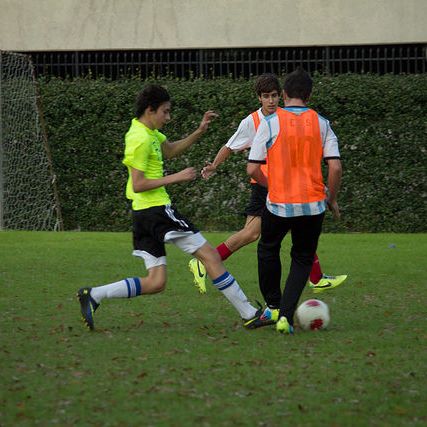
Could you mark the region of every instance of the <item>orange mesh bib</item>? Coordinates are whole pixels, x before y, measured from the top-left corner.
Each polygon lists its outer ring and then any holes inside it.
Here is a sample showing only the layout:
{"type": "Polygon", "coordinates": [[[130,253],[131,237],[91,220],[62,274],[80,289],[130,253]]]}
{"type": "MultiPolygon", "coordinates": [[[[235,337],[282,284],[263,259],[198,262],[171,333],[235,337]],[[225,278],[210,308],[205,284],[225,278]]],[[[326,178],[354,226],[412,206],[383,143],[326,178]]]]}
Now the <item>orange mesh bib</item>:
{"type": "MultiPolygon", "coordinates": [[[[255,129],[256,130],[258,129],[260,122],[258,111],[254,111],[256,112],[251,113],[252,118],[254,123],[255,129]]],[[[262,164],[260,168],[261,168],[261,170],[266,177],[268,176],[268,172],[267,164],[262,164]]],[[[253,184],[257,183],[256,182],[252,177],[250,182],[253,184]]]]}
{"type": "Polygon", "coordinates": [[[268,182],[269,198],[272,203],[296,204],[320,201],[325,199],[325,188],[322,175],[321,164],[323,153],[320,129],[317,112],[309,110],[297,115],[286,110],[278,109],[277,114],[279,121],[279,133],[267,156],[269,167],[268,182]]]}

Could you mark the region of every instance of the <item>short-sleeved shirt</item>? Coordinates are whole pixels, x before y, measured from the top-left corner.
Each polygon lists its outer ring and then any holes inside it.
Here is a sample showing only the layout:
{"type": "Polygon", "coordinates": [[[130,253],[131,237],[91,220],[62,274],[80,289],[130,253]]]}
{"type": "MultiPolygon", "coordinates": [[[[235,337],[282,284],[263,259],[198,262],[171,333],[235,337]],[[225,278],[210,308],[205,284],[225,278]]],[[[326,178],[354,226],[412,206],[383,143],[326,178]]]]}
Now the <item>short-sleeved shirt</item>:
{"type": "MultiPolygon", "coordinates": [[[[228,141],[225,145],[231,150],[235,152],[240,151],[251,148],[254,138],[257,132],[253,118],[251,113],[242,120],[239,125],[236,131],[228,141]]],[[[261,108],[257,110],[260,121],[264,118],[261,108]]]]}
{"type": "MultiPolygon", "coordinates": [[[[262,108],[260,108],[254,112],[250,114],[241,121],[237,130],[228,141],[225,145],[227,147],[234,152],[238,152],[246,149],[250,149],[257,131],[258,127],[260,123],[265,117],[262,112],[262,108]]],[[[268,172],[267,165],[263,165],[261,169],[264,175],[267,176],[268,172]]],[[[251,178],[251,184],[256,184],[255,180],[251,178]]]]}
{"type": "MultiPolygon", "coordinates": [[[[248,161],[258,163],[265,162],[268,148],[273,145],[280,131],[279,119],[276,112],[262,120],[253,141],[248,161]]],[[[316,215],[325,211],[326,207],[325,200],[316,203],[286,204],[276,204],[271,202],[267,195],[267,207],[269,211],[276,215],[286,217],[290,217],[306,215],[316,215]]],[[[323,159],[339,159],[340,155],[338,147],[338,140],[330,125],[329,121],[318,114],[319,126],[321,135],[323,154],[323,159]]],[[[301,114],[309,109],[306,107],[288,107],[284,109],[295,114],[301,114]]]]}
{"type": "Polygon", "coordinates": [[[170,204],[171,200],[164,186],[138,193],[134,193],[131,172],[131,168],[144,172],[144,176],[149,179],[158,179],[163,177],[164,171],[161,144],[167,139],[166,136],[157,130],[151,130],[137,119],[134,118],[128,131],[125,136],[125,151],[123,164],[127,166],[129,175],[126,190],[126,195],[128,199],[132,200],[132,210],[138,210],[145,209],[150,207],[170,204]]]}

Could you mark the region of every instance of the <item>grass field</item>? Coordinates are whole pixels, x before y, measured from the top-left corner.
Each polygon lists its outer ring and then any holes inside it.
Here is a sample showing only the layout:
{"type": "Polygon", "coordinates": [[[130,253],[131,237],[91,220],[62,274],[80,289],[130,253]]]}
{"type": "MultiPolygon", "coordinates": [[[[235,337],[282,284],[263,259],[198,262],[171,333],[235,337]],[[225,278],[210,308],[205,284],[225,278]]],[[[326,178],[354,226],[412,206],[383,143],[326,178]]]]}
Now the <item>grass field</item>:
{"type": "MultiPolygon", "coordinates": [[[[127,277],[144,274],[140,262],[130,256],[130,235],[125,233],[71,233],[1,232],[0,240],[0,426],[347,426],[427,426],[427,349],[426,268],[427,236],[422,234],[326,234],[322,236],[318,253],[325,273],[349,273],[348,281],[336,290],[316,296],[329,304],[332,319],[329,330],[320,332],[298,332],[293,336],[280,336],[272,327],[251,331],[243,329],[236,313],[217,290],[210,287],[206,295],[198,295],[187,268],[189,257],[170,246],[168,253],[169,270],[168,287],[164,294],[123,300],[107,300],[96,313],[96,332],[88,332],[82,325],[75,293],[79,287],[107,283],[127,277]]],[[[261,299],[257,282],[256,245],[250,245],[225,262],[251,299],[261,299]]],[[[205,234],[214,245],[221,242],[226,234],[205,234]]],[[[289,239],[283,247],[284,271],[288,268],[289,239]]],[[[303,300],[314,295],[306,288],[303,300]]]]}

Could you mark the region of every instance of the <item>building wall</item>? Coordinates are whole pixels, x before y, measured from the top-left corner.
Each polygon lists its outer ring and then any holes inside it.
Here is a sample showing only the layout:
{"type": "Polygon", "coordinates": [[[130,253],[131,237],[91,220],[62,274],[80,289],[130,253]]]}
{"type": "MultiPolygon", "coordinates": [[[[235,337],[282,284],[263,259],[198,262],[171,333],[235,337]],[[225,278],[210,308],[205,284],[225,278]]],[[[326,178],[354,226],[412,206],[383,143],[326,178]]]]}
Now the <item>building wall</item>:
{"type": "Polygon", "coordinates": [[[427,0],[421,0],[192,0],[0,0],[0,49],[16,51],[138,49],[222,48],[239,47],[385,44],[427,42],[427,0]]]}

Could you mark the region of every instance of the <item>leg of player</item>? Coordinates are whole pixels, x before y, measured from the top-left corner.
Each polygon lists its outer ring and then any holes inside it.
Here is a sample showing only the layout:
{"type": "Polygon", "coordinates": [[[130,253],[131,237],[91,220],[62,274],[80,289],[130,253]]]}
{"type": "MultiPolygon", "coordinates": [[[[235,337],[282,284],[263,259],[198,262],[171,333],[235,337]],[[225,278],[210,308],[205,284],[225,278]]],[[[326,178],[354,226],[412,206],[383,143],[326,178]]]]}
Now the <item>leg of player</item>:
{"type": "Polygon", "coordinates": [[[244,326],[248,328],[252,328],[252,323],[257,320],[261,312],[251,305],[243,291],[235,279],[225,268],[218,253],[207,241],[203,246],[198,249],[193,255],[200,261],[201,261],[206,268],[207,273],[212,280],[214,286],[222,293],[238,312],[243,321],[244,326]]]}
{"type": "Polygon", "coordinates": [[[109,284],[92,288],[88,287],[79,289],[77,294],[80,304],[82,317],[84,322],[89,329],[94,329],[94,321],[93,316],[95,312],[104,298],[132,298],[144,294],[153,294],[161,292],[165,289],[166,283],[166,265],[160,265],[148,269],[148,275],[145,277],[136,277],[128,278],[109,284]]]}
{"type": "MultiPolygon", "coordinates": [[[[261,229],[261,218],[258,216],[254,216],[248,215],[246,221],[244,228],[233,234],[224,242],[218,245],[216,249],[223,261],[235,252],[241,248],[257,240],[259,237],[261,229]]],[[[192,258],[189,263],[189,268],[194,276],[194,282],[200,293],[206,293],[206,288],[205,282],[206,274],[206,270],[203,264],[195,258],[192,258]]]]}
{"type": "Polygon", "coordinates": [[[245,225],[242,229],[230,236],[226,241],[221,244],[216,248],[220,255],[222,260],[227,259],[230,255],[238,250],[243,247],[255,241],[259,238],[261,230],[261,217],[248,215],[246,220],[245,225]],[[228,249],[228,254],[226,251],[223,255],[221,248],[224,246],[228,249]]]}
{"type": "Polygon", "coordinates": [[[276,216],[266,210],[263,212],[261,237],[259,241],[257,249],[259,286],[265,302],[267,306],[257,323],[258,327],[270,325],[276,323],[279,317],[279,310],[281,298],[281,288],[280,288],[282,268],[280,256],[281,243],[288,230],[288,228],[281,217],[276,216]]]}
{"type": "Polygon", "coordinates": [[[346,279],[348,275],[340,275],[334,276],[323,274],[322,271],[318,256],[316,253],[314,260],[312,268],[310,274],[309,283],[309,287],[312,288],[314,293],[318,293],[327,290],[332,289],[342,284],[346,279]]]}
{"type": "Polygon", "coordinates": [[[291,249],[291,265],[282,296],[280,306],[279,320],[276,325],[276,330],[281,333],[289,334],[293,334],[294,315],[298,302],[308,279],[316,251],[324,217],[324,213],[313,216],[304,216],[288,218],[283,218],[291,227],[292,246],[291,249]]]}

